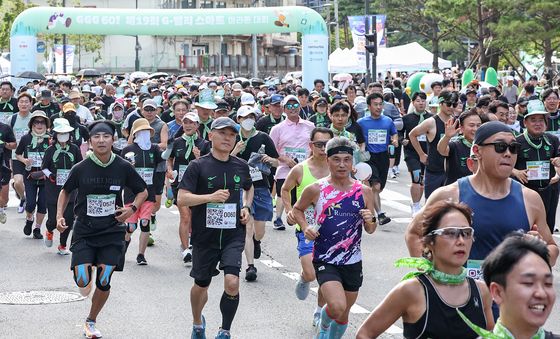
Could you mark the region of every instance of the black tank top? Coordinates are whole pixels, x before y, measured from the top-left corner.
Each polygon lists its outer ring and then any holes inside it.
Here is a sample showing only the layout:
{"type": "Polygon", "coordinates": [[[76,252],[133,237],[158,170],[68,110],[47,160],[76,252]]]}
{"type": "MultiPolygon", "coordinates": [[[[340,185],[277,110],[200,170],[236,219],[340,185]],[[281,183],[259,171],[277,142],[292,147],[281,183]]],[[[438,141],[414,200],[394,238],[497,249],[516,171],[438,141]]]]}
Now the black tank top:
{"type": "MultiPolygon", "coordinates": [[[[434,339],[443,338],[463,339],[478,338],[477,334],[465,324],[456,311],[455,307],[450,306],[441,299],[431,281],[423,274],[417,277],[423,286],[426,299],[426,311],[416,323],[403,323],[403,332],[404,338],[430,338],[434,339]]],[[[462,312],[475,324],[482,328],[486,329],[486,322],[482,300],[476,282],[471,278],[467,277],[470,291],[470,296],[466,304],[457,308],[462,312]]]]}
{"type": "Polygon", "coordinates": [[[446,178],[445,185],[448,185],[458,180],[459,178],[467,176],[473,173],[468,169],[467,164],[467,160],[470,155],[470,148],[466,145],[460,140],[456,140],[449,143],[449,154],[446,158],[446,164],[445,168],[446,172],[446,178]]]}
{"type": "Polygon", "coordinates": [[[433,115],[436,125],[436,131],[434,139],[428,143],[428,159],[427,170],[434,172],[444,172],[444,158],[437,150],[437,145],[440,140],[441,136],[445,134],[445,124],[438,115],[433,115]]]}

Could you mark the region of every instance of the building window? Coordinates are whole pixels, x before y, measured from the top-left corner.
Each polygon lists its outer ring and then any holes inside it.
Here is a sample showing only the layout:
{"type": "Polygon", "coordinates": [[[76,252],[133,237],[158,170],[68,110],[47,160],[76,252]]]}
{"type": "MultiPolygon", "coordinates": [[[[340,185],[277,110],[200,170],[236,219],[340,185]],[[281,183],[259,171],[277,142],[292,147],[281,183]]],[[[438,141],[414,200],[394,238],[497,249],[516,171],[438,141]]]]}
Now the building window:
{"type": "Polygon", "coordinates": [[[196,8],[196,0],[181,0],[181,8],[187,9],[190,8],[196,8]]]}
{"type": "Polygon", "coordinates": [[[268,7],[276,7],[283,6],[283,0],[265,0],[265,6],[268,7]]]}
{"type": "Polygon", "coordinates": [[[226,8],[226,2],[224,1],[217,1],[216,4],[216,8],[226,8]]]}
{"type": "Polygon", "coordinates": [[[200,3],[200,8],[213,8],[214,6],[214,2],[210,0],[201,0],[200,3]]]}

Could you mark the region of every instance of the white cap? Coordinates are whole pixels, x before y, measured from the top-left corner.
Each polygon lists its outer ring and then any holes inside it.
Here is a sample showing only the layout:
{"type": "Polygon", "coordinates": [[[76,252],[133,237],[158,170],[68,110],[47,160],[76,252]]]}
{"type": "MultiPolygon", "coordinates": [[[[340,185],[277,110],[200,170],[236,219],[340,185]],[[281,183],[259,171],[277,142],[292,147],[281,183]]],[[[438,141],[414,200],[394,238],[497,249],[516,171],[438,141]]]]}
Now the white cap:
{"type": "Polygon", "coordinates": [[[299,99],[294,95],[289,95],[285,97],[282,102],[282,106],[284,106],[290,101],[297,101],[295,102],[300,103],[299,99]]]}
{"type": "Polygon", "coordinates": [[[385,94],[393,94],[393,91],[389,88],[384,88],[382,93],[385,94]]]}
{"type": "Polygon", "coordinates": [[[259,98],[259,99],[267,96],[266,93],[265,93],[261,91],[257,93],[257,98],[259,98]]]}
{"type": "Polygon", "coordinates": [[[198,114],[194,112],[187,112],[183,118],[183,120],[188,119],[193,122],[200,123],[200,120],[198,114]]]}
{"type": "Polygon", "coordinates": [[[249,106],[241,106],[237,111],[237,117],[245,117],[249,115],[249,114],[253,114],[256,116],[258,115],[256,111],[253,107],[249,106]]]}
{"type": "Polygon", "coordinates": [[[514,79],[514,77],[510,75],[511,76],[507,76],[506,80],[509,81],[513,81],[514,79]]]}
{"type": "Polygon", "coordinates": [[[248,93],[243,93],[240,100],[240,104],[243,105],[251,105],[255,104],[255,100],[252,94],[248,93]]]}

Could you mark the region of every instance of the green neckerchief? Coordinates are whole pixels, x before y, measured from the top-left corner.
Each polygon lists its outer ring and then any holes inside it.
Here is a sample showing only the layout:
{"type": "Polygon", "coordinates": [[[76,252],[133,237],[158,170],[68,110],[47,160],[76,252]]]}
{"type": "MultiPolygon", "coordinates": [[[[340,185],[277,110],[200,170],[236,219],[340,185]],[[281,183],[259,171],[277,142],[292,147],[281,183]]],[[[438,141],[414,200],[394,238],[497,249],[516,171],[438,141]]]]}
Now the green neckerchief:
{"type": "Polygon", "coordinates": [[[542,139],[538,145],[535,144],[531,139],[528,133],[528,131],[526,128],[523,133],[523,135],[525,139],[529,145],[537,150],[539,150],[543,145],[543,139],[546,144],[550,145],[550,143],[546,137],[543,134],[542,139]]]}
{"type": "Polygon", "coordinates": [[[89,155],[89,158],[97,165],[103,168],[110,166],[115,159],[116,158],[116,154],[112,152],[111,151],[111,155],[109,161],[106,163],[101,162],[94,153],[95,152],[91,152],[89,155]]]}
{"type": "Polygon", "coordinates": [[[317,111],[315,115],[316,117],[316,125],[323,124],[325,120],[326,114],[327,116],[326,112],[322,114],[318,112],[317,111]]]}
{"type": "MultiPolygon", "coordinates": [[[[277,123],[276,119],[272,116],[272,113],[269,113],[269,116],[271,123],[275,124],[277,123]]],[[[284,121],[284,117],[285,116],[281,115],[280,119],[279,123],[280,122],[284,121]]]]}
{"type": "Polygon", "coordinates": [[[205,139],[206,139],[207,134],[211,131],[210,126],[213,120],[210,116],[206,122],[201,122],[203,121],[199,122],[204,126],[202,138],[205,139]]]}
{"type": "Polygon", "coordinates": [[[60,143],[57,142],[55,145],[56,150],[55,151],[53,155],[53,162],[55,162],[57,161],[60,154],[62,153],[67,154],[69,158],[72,163],[74,162],[74,155],[70,152],[69,151],[70,147],[68,143],[66,143],[66,145],[63,149],[60,144],[60,143]]]}
{"type": "Polygon", "coordinates": [[[462,135],[461,134],[458,138],[464,145],[470,149],[472,146],[472,142],[470,142],[462,135]]]}
{"type": "Polygon", "coordinates": [[[256,128],[254,127],[253,127],[250,132],[249,137],[248,137],[244,140],[243,141],[243,137],[241,129],[243,128],[240,128],[239,133],[240,140],[244,142],[245,144],[245,146],[243,148],[239,153],[243,153],[245,150],[250,139],[257,134],[256,128]]]}
{"type": "Polygon", "coordinates": [[[424,114],[426,113],[424,112],[416,112],[414,109],[413,113],[418,116],[419,116],[419,120],[418,124],[422,123],[425,119],[424,114]]]}
{"type": "Polygon", "coordinates": [[[334,127],[332,123],[330,126],[330,128],[331,130],[336,137],[345,137],[352,141],[356,141],[354,139],[354,135],[346,130],[344,127],[342,131],[341,131],[335,128],[334,127]]]}
{"type": "Polygon", "coordinates": [[[32,147],[33,149],[37,148],[38,143],[42,143],[45,138],[47,138],[47,134],[46,133],[40,134],[36,134],[36,133],[31,131],[32,139],[32,147]]]}
{"type": "Polygon", "coordinates": [[[10,111],[13,111],[14,107],[10,102],[11,100],[11,98],[6,101],[7,102],[2,102],[0,98],[0,104],[4,104],[3,109],[4,113],[6,111],[6,107],[8,107],[10,111]]]}
{"type": "Polygon", "coordinates": [[[185,140],[186,147],[187,146],[185,154],[185,160],[188,160],[193,149],[195,144],[195,140],[197,139],[197,135],[196,133],[190,136],[184,134],[180,137],[185,140]]]}
{"type": "MultiPolygon", "coordinates": [[[[473,323],[457,308],[456,310],[464,322],[477,334],[484,339],[515,339],[512,333],[501,323],[499,318],[496,323],[492,332],[482,328],[473,323]]],[[[545,339],[545,331],[541,326],[537,331],[530,339],[545,339]]]]}
{"type": "Polygon", "coordinates": [[[439,271],[434,269],[433,263],[429,260],[424,258],[408,257],[399,259],[394,263],[395,267],[404,267],[415,268],[419,270],[419,271],[407,273],[401,280],[406,280],[423,274],[427,274],[435,280],[433,281],[447,285],[458,285],[464,282],[466,278],[467,270],[462,266],[462,272],[457,275],[450,274],[439,271]]]}

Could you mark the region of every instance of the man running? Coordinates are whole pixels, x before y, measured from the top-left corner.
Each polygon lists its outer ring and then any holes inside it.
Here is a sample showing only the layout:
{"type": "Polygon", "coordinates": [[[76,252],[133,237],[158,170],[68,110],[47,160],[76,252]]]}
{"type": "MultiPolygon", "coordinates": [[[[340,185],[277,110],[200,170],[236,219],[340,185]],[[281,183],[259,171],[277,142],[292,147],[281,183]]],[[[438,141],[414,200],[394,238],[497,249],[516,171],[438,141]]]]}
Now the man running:
{"type": "Polygon", "coordinates": [[[91,147],[93,151],[88,158],[73,167],[59,195],[56,215],[58,231],[62,233],[68,228],[65,221],[64,213],[72,191],[77,190],[77,194],[74,211],[76,218],[73,228],[71,269],[74,275],[74,279],[83,296],[87,296],[91,290],[93,278],[93,267],[97,267],[96,288],[89,314],[84,325],[84,335],[88,338],[98,338],[102,336],[96,325],[97,317],[109,297],[111,277],[114,271],[122,271],[124,264],[124,242],[125,230],[124,221],[132,215],[145,200],[147,196],[145,183],[128,162],[112,152],[113,137],[115,133],[115,126],[105,120],[92,123],[89,127],[91,147]],[[122,189],[127,186],[135,196],[134,202],[128,207],[123,208],[122,189]]]}
{"type": "Polygon", "coordinates": [[[336,137],[328,142],[326,148],[330,176],[308,186],[304,190],[301,197],[294,206],[293,215],[308,240],[315,240],[313,247],[313,263],[321,291],[327,303],[322,309],[317,338],[341,338],[347,328],[349,311],[356,300],[363,280],[362,266],[361,243],[362,227],[368,233],[373,233],[376,228],[376,219],[372,212],[374,199],[372,189],[351,178],[350,174],[353,166],[353,153],[356,145],[345,138],[336,137]],[[317,227],[308,225],[305,214],[310,205],[314,207],[315,218],[317,222],[317,227]]]}
{"type": "Polygon", "coordinates": [[[192,338],[206,338],[205,333],[206,324],[202,311],[208,299],[208,288],[214,275],[220,274],[215,267],[219,264],[219,268],[224,271],[224,291],[219,305],[222,315],[222,325],[216,338],[230,338],[230,329],[239,304],[239,276],[246,235],[245,226],[250,219],[253,196],[253,188],[248,163],[230,154],[235,145],[237,133],[235,122],[229,118],[221,117],[212,122],[209,138],[212,143],[211,153],[190,162],[179,186],[178,206],[192,207],[192,269],[190,274],[194,279],[194,284],[191,290],[190,298],[193,317],[193,327],[192,338]]]}
{"type": "MultiPolygon", "coordinates": [[[[293,167],[290,171],[282,188],[281,194],[287,215],[287,220],[288,224],[296,224],[295,228],[295,233],[297,241],[297,248],[302,270],[302,272],[297,282],[295,292],[298,299],[305,300],[309,293],[310,287],[310,283],[316,279],[315,272],[312,261],[313,242],[306,240],[300,226],[297,225],[293,213],[293,207],[291,199],[291,192],[295,187],[296,191],[296,199],[300,199],[303,191],[306,187],[329,175],[329,170],[327,165],[326,148],[327,142],[334,137],[332,130],[325,128],[317,127],[311,133],[311,140],[309,146],[311,150],[311,157],[293,167]]],[[[320,317],[321,310],[325,302],[319,289],[318,298],[318,305],[315,310],[313,318],[313,325],[317,327],[320,317]]],[[[306,212],[306,218],[309,225],[315,225],[314,215],[314,211],[311,206],[306,212]]]]}

